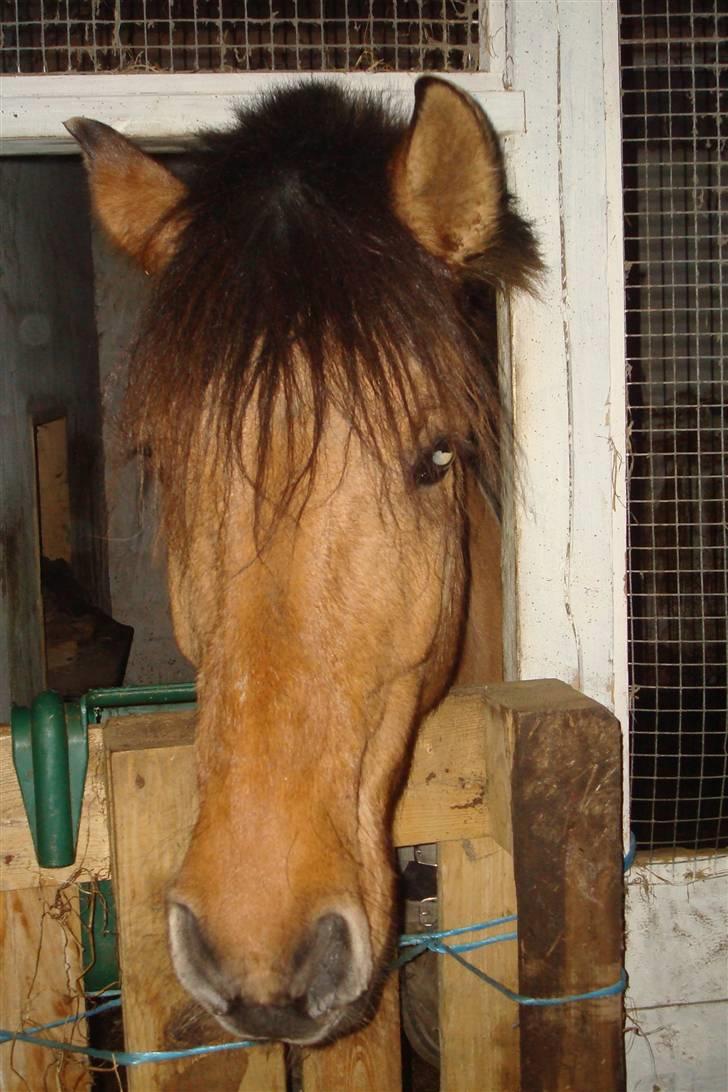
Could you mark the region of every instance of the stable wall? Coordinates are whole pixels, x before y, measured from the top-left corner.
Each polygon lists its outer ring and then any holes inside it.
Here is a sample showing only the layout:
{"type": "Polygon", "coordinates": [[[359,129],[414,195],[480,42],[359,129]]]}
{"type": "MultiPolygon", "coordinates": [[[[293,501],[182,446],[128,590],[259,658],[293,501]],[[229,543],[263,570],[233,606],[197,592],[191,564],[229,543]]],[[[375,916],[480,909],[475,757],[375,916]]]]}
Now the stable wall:
{"type": "Polygon", "coordinates": [[[627,878],[627,968],[629,979],[625,1040],[629,1092],[724,1092],[728,1085],[728,856],[725,852],[693,856],[677,850],[672,861],[666,853],[652,857],[640,853],[627,878]]]}
{"type": "Polygon", "coordinates": [[[38,545],[34,426],[63,416],[67,417],[71,563],[76,577],[103,610],[108,607],[98,368],[87,191],[80,162],[69,160],[19,158],[0,162],[0,250],[4,258],[0,290],[0,343],[3,347],[0,374],[0,722],[8,721],[10,701],[28,702],[45,683],[38,545]]]}
{"type": "Polygon", "coordinates": [[[129,260],[110,247],[98,228],[92,228],[94,283],[99,362],[104,408],[103,436],[108,523],[108,563],[112,615],[117,621],[133,626],[135,631],[125,678],[126,685],[152,685],[194,680],[194,670],[179,651],[173,634],[167,588],[164,544],[157,541],[157,518],[154,483],[142,481],[140,462],[119,429],[119,412],[125,384],[128,349],[145,296],[147,279],[129,260]]]}
{"type": "MultiPolygon", "coordinates": [[[[611,0],[586,5],[582,0],[490,0],[490,16],[502,19],[492,40],[491,72],[503,77],[498,90],[488,83],[483,101],[505,136],[513,184],[543,243],[547,268],[539,298],[514,301],[502,327],[516,429],[526,468],[519,510],[508,513],[510,540],[506,549],[510,677],[528,678],[551,675],[567,680],[627,718],[626,622],[624,576],[625,506],[624,350],[617,5],[611,0]],[[514,108],[520,102],[521,120],[516,124],[514,108]]],[[[715,1091],[728,1086],[716,1073],[724,1058],[725,1012],[701,971],[720,956],[714,946],[714,917],[724,902],[725,870],[676,884],[645,863],[632,872],[628,914],[629,1011],[637,1018],[638,1033],[629,1030],[629,1088],[715,1091]],[[669,983],[659,974],[666,965],[672,970],[669,983]]],[[[221,96],[248,93],[253,77],[124,76],[125,97],[118,93],[119,77],[80,77],[84,95],[98,94],[96,105],[76,104],[65,112],[88,113],[155,141],[174,138],[204,122],[221,122],[227,108],[221,96]]],[[[45,125],[53,104],[49,97],[41,111],[29,97],[25,107],[32,124],[45,125]]],[[[64,141],[60,124],[38,132],[40,141],[64,141]]],[[[138,535],[139,525],[120,521],[118,537],[138,535]]],[[[42,80],[32,79],[32,96],[44,95],[42,80]]],[[[118,317],[110,296],[109,321],[118,317]]],[[[114,604],[117,614],[129,591],[114,604]]],[[[142,573],[132,558],[130,572],[142,573]]]]}

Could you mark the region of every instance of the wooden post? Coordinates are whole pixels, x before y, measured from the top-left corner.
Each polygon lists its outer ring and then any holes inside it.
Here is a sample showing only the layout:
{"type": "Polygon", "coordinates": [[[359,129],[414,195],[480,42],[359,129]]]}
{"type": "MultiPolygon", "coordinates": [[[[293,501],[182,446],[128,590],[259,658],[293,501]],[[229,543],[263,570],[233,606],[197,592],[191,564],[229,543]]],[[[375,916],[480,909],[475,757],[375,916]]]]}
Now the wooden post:
{"type": "Polygon", "coordinates": [[[398,978],[392,975],[386,984],[378,1010],[372,1022],[364,1029],[326,1047],[307,1051],[304,1056],[303,1069],[303,1092],[399,1092],[401,1085],[400,1035],[398,978]]]}
{"type": "MultiPolygon", "coordinates": [[[[476,687],[452,693],[425,728],[433,756],[442,756],[441,780],[468,788],[468,795],[461,801],[450,799],[441,801],[438,846],[438,884],[439,928],[448,929],[516,912],[512,858],[492,837],[488,803],[489,785],[484,728],[487,704],[487,689],[476,687]],[[455,814],[471,818],[471,831],[448,829],[447,817],[455,814]],[[470,740],[469,751],[462,746],[465,740],[470,740]]],[[[441,1092],[472,1092],[476,1074],[478,1087],[489,1092],[514,1092],[519,1083],[518,1014],[514,1005],[448,956],[440,956],[438,962],[441,1092]]],[[[471,953],[468,960],[485,972],[515,988],[517,982],[517,951],[514,943],[504,943],[471,953]]],[[[427,784],[438,783],[432,762],[427,784]]],[[[415,754],[423,759],[421,744],[415,754]]]]}
{"type": "MultiPolygon", "coordinates": [[[[119,946],[124,1001],[123,1012],[126,1048],[131,1051],[173,1050],[233,1039],[185,993],[174,975],[167,947],[165,893],[181,864],[196,811],[196,781],[191,744],[193,726],[190,714],[157,713],[109,721],[106,731],[113,870],[119,929],[119,946]]],[[[192,1092],[206,1088],[221,1092],[285,1092],[285,1071],[282,1046],[247,1049],[171,1062],[155,1063],[129,1069],[129,1092],[192,1092]]]]}
{"type": "MultiPolygon", "coordinates": [[[[441,1080],[441,1092],[471,1092],[475,1089],[491,1092],[516,1092],[519,1087],[519,1014],[516,1006],[450,957],[439,956],[441,1080]]],[[[439,928],[446,929],[514,913],[516,908],[512,857],[491,838],[477,838],[439,844],[438,851],[439,928]]],[[[466,955],[469,962],[510,987],[517,987],[517,948],[515,942],[504,942],[466,955]]],[[[487,935],[516,930],[513,924],[490,930],[487,935]]],[[[457,939],[469,940],[480,939],[482,933],[457,939]]]]}
{"type": "MultiPolygon", "coordinates": [[[[618,721],[605,708],[557,680],[547,680],[488,687],[487,726],[493,832],[502,845],[513,852],[519,917],[519,990],[529,997],[555,997],[584,993],[617,982],[623,970],[624,952],[621,810],[621,733],[618,721]]],[[[551,1007],[521,1007],[521,1092],[617,1092],[624,1088],[623,997],[620,993],[606,998],[551,1007]]]]}

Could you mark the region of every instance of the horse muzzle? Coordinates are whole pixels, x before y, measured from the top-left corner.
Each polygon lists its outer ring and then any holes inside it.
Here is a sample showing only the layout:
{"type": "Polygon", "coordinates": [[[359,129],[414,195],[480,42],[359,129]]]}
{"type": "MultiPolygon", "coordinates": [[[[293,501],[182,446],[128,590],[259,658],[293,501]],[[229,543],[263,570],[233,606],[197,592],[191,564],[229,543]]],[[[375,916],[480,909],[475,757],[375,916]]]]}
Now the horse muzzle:
{"type": "Polygon", "coordinates": [[[223,956],[215,950],[196,915],[184,902],[172,900],[169,906],[169,932],[172,960],[177,976],[186,990],[229,1031],[244,1038],[285,1041],[301,1045],[308,1045],[327,1040],[356,1026],[368,1008],[372,971],[371,948],[363,912],[349,907],[323,912],[305,932],[284,965],[277,954],[268,963],[277,970],[255,971],[253,960],[243,960],[243,974],[231,974],[223,956]]]}

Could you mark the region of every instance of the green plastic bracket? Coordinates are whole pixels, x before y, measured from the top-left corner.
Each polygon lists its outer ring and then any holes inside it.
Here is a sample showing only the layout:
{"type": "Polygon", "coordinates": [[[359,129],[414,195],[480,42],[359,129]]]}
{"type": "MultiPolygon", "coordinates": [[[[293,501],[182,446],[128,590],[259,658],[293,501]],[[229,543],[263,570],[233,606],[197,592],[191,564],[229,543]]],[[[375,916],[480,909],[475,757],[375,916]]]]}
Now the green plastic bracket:
{"type": "Polygon", "coordinates": [[[179,684],[174,686],[101,689],[89,691],[78,703],[65,703],[55,691],[46,691],[38,695],[30,707],[13,706],[11,717],[13,758],[39,865],[48,868],[66,867],[74,863],[88,760],[88,723],[101,723],[104,712],[121,714],[141,711],[151,705],[188,706],[196,700],[195,684],[179,684]]]}
{"type": "Polygon", "coordinates": [[[14,706],[11,719],[12,729],[13,759],[32,834],[39,866],[54,868],[73,864],[88,760],[87,729],[80,716],[78,706],[64,703],[55,691],[46,691],[37,696],[30,709],[14,706]]]}

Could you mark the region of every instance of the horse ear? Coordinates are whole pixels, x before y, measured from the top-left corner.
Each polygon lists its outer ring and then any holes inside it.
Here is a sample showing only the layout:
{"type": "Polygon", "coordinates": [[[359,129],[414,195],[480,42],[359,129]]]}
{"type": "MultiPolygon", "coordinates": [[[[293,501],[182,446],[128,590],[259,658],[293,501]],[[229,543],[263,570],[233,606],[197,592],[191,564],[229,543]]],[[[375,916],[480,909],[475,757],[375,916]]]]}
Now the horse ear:
{"type": "Polygon", "coordinates": [[[100,122],[83,118],[71,118],[64,126],[80,144],[88,173],[95,214],[113,242],[136,261],[148,274],[160,271],[173,256],[184,220],[173,213],[187,192],[183,183],[157,162],[112,128],[100,122]]]}
{"type": "Polygon", "coordinates": [[[392,162],[392,184],[395,211],[427,250],[446,261],[458,264],[486,250],[498,233],[503,210],[508,207],[501,153],[496,136],[484,113],[470,97],[445,81],[430,76],[418,79],[415,88],[415,107],[412,120],[392,162]]]}

